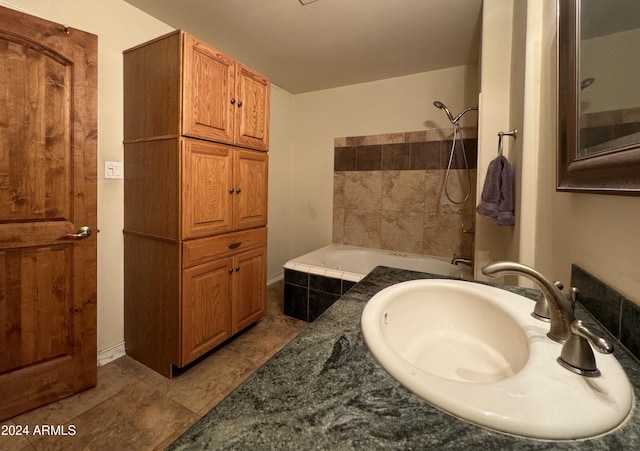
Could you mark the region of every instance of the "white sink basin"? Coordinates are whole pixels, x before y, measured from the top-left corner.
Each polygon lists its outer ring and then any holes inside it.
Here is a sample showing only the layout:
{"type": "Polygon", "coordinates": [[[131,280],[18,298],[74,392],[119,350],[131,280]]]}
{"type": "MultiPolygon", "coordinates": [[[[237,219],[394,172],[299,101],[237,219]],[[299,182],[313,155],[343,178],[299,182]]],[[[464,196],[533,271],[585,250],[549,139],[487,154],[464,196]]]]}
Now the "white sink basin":
{"type": "Polygon", "coordinates": [[[380,291],[367,304],[362,315],[362,328],[365,340],[371,352],[388,373],[414,393],[445,411],[471,422],[507,433],[540,439],[563,440],[593,437],[610,431],[622,423],[630,412],[633,402],[632,388],[622,368],[613,355],[596,354],[596,361],[602,375],[596,378],[587,378],[568,371],[555,362],[563,346],[546,337],[550,325],[533,318],[531,314],[534,304],[531,300],[498,288],[464,281],[435,279],[411,281],[397,284],[380,291]]]}

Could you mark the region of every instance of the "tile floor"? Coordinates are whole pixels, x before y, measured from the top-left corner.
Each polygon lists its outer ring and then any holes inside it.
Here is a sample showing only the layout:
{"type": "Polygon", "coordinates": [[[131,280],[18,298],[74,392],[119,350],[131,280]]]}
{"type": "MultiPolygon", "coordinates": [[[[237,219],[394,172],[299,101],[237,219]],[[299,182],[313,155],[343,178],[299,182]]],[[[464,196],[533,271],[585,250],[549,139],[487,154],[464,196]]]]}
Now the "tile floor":
{"type": "Polygon", "coordinates": [[[186,371],[170,380],[165,378],[126,356],[98,368],[98,384],[96,388],[15,417],[0,424],[5,425],[29,425],[32,431],[35,425],[64,425],[67,431],[75,430],[74,436],[14,436],[0,435],[0,451],[66,450],[146,450],[163,449],[218,403],[306,326],[306,322],[283,315],[283,284],[281,280],[268,287],[266,316],[254,326],[201,360],[186,371]]]}

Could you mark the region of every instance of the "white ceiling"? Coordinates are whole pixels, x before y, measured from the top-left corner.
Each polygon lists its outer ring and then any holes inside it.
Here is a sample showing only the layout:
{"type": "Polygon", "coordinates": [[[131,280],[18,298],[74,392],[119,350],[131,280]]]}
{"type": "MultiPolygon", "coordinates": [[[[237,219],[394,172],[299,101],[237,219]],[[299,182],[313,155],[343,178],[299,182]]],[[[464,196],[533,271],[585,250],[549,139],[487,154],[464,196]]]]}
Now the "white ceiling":
{"type": "Polygon", "coordinates": [[[637,0],[608,0],[604,2],[600,0],[582,0],[580,8],[581,19],[580,24],[580,31],[582,40],[587,39],[639,28],[640,28],[640,2],[637,0]]]}
{"type": "Polygon", "coordinates": [[[482,0],[318,0],[304,6],[297,0],[124,0],[173,27],[183,29],[227,54],[269,77],[273,83],[294,94],[423,72],[461,65],[477,63],[479,54],[482,0]]]}

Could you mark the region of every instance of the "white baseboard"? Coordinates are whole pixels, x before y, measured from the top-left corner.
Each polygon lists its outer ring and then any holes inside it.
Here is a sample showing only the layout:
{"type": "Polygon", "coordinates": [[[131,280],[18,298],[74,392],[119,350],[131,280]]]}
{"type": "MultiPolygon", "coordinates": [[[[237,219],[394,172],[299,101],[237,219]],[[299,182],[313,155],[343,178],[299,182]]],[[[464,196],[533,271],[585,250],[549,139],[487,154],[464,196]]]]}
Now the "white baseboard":
{"type": "Polygon", "coordinates": [[[284,273],[283,271],[273,276],[267,280],[267,286],[279,281],[283,279],[284,277],[284,273]]]}
{"type": "Polygon", "coordinates": [[[125,342],[121,343],[98,352],[97,361],[98,359],[98,366],[102,366],[116,359],[126,355],[125,346],[125,342]]]}

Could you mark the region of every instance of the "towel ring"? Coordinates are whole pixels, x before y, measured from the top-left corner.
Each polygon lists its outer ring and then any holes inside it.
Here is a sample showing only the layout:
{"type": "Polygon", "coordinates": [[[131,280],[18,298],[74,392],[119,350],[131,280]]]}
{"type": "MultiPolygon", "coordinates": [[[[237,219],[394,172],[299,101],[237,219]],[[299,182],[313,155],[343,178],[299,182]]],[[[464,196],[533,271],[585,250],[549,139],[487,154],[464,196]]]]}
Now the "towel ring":
{"type": "Polygon", "coordinates": [[[514,130],[506,132],[501,131],[497,133],[499,138],[498,145],[498,155],[501,156],[503,155],[503,136],[510,136],[514,138],[514,140],[517,136],[517,129],[514,129],[514,130]]]}

